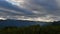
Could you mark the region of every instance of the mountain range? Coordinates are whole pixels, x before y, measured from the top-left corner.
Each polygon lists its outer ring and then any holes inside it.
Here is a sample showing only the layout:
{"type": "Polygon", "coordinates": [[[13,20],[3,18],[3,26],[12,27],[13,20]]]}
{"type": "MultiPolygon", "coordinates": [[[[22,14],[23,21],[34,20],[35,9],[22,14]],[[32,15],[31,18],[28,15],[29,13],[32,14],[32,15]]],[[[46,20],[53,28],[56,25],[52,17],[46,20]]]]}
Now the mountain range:
{"type": "Polygon", "coordinates": [[[16,27],[14,26],[18,27],[27,26],[38,25],[42,26],[51,25],[60,25],[60,21],[52,22],[44,22],[38,21],[34,21],[22,20],[18,20],[8,19],[6,20],[0,20],[0,28],[5,27],[10,27],[8,26],[16,27]]]}
{"type": "Polygon", "coordinates": [[[8,19],[6,20],[0,20],[0,27],[4,27],[13,26],[21,27],[19,26],[28,26],[35,25],[39,25],[37,24],[41,25],[41,26],[46,24],[46,22],[44,22],[34,21],[22,20],[18,20],[8,19]]]}

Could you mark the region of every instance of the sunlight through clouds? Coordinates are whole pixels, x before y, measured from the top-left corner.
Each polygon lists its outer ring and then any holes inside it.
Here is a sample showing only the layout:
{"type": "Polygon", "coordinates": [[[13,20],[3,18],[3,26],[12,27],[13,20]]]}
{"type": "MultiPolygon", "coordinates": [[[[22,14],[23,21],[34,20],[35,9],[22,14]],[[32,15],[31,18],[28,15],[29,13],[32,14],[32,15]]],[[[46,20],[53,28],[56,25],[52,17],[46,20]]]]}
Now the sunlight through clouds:
{"type": "MultiPolygon", "coordinates": [[[[49,22],[49,21],[56,21],[57,20],[57,21],[60,20],[60,9],[59,8],[60,8],[60,0],[3,0],[3,1],[2,0],[0,0],[0,3],[1,5],[0,5],[0,10],[2,10],[2,11],[0,11],[0,16],[4,17],[4,18],[10,18],[10,19],[18,19],[18,20],[46,21],[46,22],[49,22]],[[6,2],[5,4],[4,2],[6,2]],[[3,1],[5,1],[3,2],[3,1]],[[2,2],[1,2],[2,1],[2,2]],[[1,3],[2,3],[2,4],[1,3]]],[[[1,19],[1,18],[0,19],[1,19]]]]}
{"type": "Polygon", "coordinates": [[[20,6],[24,3],[24,0],[5,0],[7,1],[13,5],[20,6]]]}

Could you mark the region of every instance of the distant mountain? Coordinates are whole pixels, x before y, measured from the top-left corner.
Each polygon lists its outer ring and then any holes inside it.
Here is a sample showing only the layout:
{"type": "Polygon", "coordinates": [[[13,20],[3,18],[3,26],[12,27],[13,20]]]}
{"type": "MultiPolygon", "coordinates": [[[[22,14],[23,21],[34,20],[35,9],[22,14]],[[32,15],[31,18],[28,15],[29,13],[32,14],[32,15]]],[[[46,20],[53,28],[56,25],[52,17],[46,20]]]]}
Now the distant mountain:
{"type": "Polygon", "coordinates": [[[36,25],[38,24],[41,25],[47,24],[44,22],[33,21],[21,20],[16,20],[8,19],[6,20],[0,20],[0,27],[4,27],[8,26],[6,27],[11,26],[18,26],[16,27],[25,26],[36,25]]]}
{"type": "Polygon", "coordinates": [[[55,21],[51,24],[54,25],[60,25],[60,21],[55,21]]]}
{"type": "Polygon", "coordinates": [[[38,23],[32,21],[28,21],[18,20],[11,20],[7,19],[9,20],[0,20],[0,26],[28,26],[26,25],[30,26],[28,25],[34,25],[38,23]]]}

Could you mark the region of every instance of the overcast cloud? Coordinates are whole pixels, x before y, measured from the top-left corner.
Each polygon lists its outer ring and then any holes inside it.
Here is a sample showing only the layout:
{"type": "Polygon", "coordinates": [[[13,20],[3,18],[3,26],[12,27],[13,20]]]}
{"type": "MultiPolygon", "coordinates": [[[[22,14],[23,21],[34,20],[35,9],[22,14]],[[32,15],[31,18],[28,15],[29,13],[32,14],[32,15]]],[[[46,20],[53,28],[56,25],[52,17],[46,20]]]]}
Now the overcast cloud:
{"type": "Polygon", "coordinates": [[[35,20],[35,21],[54,21],[54,20],[60,20],[60,0],[18,0],[18,1],[16,0],[15,1],[12,1],[12,0],[0,0],[0,16],[4,18],[8,18],[9,19],[10,18],[10,19],[20,19],[20,20],[22,19],[22,20],[35,20]],[[16,1],[17,1],[17,2],[16,1]]]}

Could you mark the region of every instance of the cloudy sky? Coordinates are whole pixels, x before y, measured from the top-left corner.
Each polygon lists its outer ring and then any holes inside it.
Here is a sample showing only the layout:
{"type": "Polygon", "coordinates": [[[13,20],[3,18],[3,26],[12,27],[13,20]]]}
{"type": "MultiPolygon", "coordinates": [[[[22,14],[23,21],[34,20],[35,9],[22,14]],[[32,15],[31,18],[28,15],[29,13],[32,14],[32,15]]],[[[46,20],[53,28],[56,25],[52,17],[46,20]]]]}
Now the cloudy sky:
{"type": "Polygon", "coordinates": [[[39,21],[47,21],[47,22],[51,21],[55,21],[60,20],[60,0],[0,0],[0,19],[15,19],[22,20],[26,20],[39,21]]]}

